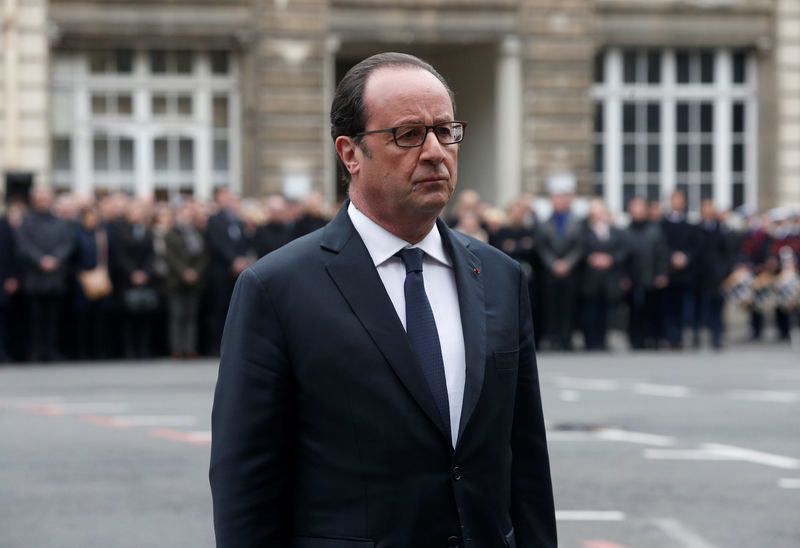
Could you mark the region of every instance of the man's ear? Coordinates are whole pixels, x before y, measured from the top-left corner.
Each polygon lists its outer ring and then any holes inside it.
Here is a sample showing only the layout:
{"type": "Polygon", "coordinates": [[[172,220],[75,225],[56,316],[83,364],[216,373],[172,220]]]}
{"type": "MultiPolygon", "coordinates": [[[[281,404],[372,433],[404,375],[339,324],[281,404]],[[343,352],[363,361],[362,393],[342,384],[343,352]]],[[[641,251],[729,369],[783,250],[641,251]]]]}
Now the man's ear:
{"type": "Polygon", "coordinates": [[[360,165],[361,151],[357,143],[350,136],[338,136],[335,141],[335,145],[337,152],[345,167],[352,176],[360,170],[360,165]]]}

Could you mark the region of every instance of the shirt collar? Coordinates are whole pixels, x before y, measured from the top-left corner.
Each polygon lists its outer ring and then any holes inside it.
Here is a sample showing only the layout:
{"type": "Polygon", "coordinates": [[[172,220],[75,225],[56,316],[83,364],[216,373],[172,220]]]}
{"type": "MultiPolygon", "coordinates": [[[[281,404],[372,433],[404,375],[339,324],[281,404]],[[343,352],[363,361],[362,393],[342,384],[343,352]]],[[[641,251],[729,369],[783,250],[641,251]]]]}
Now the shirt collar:
{"type": "Polygon", "coordinates": [[[435,225],[423,240],[413,245],[386,230],[364,214],[350,201],[347,212],[356,230],[361,237],[376,267],[390,259],[403,248],[419,247],[430,257],[445,266],[452,267],[452,262],[444,249],[443,243],[437,226],[435,225]]]}

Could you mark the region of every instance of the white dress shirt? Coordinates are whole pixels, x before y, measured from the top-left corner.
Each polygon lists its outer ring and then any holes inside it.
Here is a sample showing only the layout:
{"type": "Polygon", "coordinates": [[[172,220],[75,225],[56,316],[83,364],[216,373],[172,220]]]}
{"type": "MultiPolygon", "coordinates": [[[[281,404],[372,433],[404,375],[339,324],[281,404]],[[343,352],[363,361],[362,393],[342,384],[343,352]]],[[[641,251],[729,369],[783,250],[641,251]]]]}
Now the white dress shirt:
{"type": "Polygon", "coordinates": [[[436,225],[421,242],[413,245],[394,235],[373,221],[357,209],[351,201],[348,207],[348,215],[366,247],[402,324],[406,327],[405,295],[404,288],[406,269],[401,259],[394,256],[403,248],[420,247],[425,253],[423,259],[423,278],[426,292],[435,320],[441,347],[449,402],[452,444],[456,444],[463,400],[466,369],[464,342],[456,282],[452,262],[444,249],[440,233],[436,225]]]}

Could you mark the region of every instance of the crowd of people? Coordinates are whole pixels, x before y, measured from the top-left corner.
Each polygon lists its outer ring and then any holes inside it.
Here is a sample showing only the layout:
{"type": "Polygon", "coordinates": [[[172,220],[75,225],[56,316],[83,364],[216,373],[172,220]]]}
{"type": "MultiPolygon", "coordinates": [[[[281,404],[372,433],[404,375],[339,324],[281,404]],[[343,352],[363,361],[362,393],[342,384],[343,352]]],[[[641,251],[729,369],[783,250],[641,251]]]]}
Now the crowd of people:
{"type": "Polygon", "coordinates": [[[0,222],[0,361],[48,361],[122,358],[137,359],[168,355],[174,358],[217,355],[233,286],[239,274],[257,259],[297,237],[323,226],[331,216],[316,193],[301,203],[290,203],[278,195],[259,200],[241,200],[225,189],[217,191],[213,204],[187,199],[178,204],[133,199],[120,192],[98,198],[68,194],[54,196],[49,188],[37,187],[31,191],[29,205],[19,201],[10,204],[0,222]]]}
{"type": "MultiPolygon", "coordinates": [[[[336,210],[315,193],[302,202],[289,202],[279,195],[241,200],[224,188],[217,191],[212,204],[186,199],[176,204],[143,201],[118,193],[96,198],[71,194],[55,195],[46,187],[33,188],[29,203],[11,202],[0,222],[0,361],[48,361],[86,359],[217,356],[232,289],[238,275],[258,258],[300,236],[326,225],[336,210]]],[[[496,246],[521,263],[528,277],[537,346],[546,350],[570,350],[576,345],[589,350],[606,349],[609,325],[626,329],[631,349],[700,346],[702,329],[708,329],[710,344],[719,349],[724,341],[723,303],[726,297],[749,310],[752,338],[762,338],[766,318],[773,319],[780,338],[788,339],[792,322],[797,322],[800,288],[797,267],[800,250],[800,214],[751,215],[737,226],[709,200],[703,201],[698,223],[687,221],[684,194],[675,191],[666,209],[635,197],[627,205],[627,223],[617,224],[601,199],[590,200],[586,216],[574,214],[572,189],[551,189],[549,213],[537,216],[536,197],[524,194],[504,211],[483,202],[475,191],[463,190],[446,220],[458,230],[496,246]]]]}
{"type": "Polygon", "coordinates": [[[722,348],[725,330],[723,308],[726,298],[746,311],[750,318],[750,338],[762,339],[766,320],[776,325],[779,340],[789,340],[792,325],[797,325],[800,306],[800,210],[777,209],[767,213],[733,217],[729,211],[717,211],[711,199],[702,201],[697,221],[691,222],[686,213],[686,195],[675,190],[666,205],[634,197],[628,202],[625,216],[615,220],[601,198],[590,199],[585,217],[575,214],[573,184],[552,186],[548,213],[537,218],[534,195],[524,195],[503,212],[483,203],[475,192],[461,193],[452,220],[456,227],[503,250],[521,263],[528,274],[537,346],[541,349],[572,351],[579,332],[582,348],[589,350],[606,350],[609,324],[627,332],[630,349],[700,347],[706,330],[711,347],[722,348]]]}

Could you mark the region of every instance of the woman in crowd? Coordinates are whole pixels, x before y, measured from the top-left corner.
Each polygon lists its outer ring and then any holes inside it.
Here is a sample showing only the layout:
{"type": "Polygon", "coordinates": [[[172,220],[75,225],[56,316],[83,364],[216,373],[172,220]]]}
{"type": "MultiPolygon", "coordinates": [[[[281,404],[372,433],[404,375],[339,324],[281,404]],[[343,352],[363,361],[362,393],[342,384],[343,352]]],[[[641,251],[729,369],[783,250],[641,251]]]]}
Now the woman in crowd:
{"type": "Polygon", "coordinates": [[[108,277],[109,241],[107,229],[99,224],[99,212],[94,208],[87,208],[81,212],[79,225],[76,231],[74,256],[76,268],[75,287],[73,294],[73,311],[75,315],[77,343],[77,354],[79,359],[104,359],[109,357],[109,319],[113,301],[110,280],[108,284],[108,292],[102,290],[96,293],[89,282],[81,282],[81,274],[98,268],[103,269],[108,277]]]}

